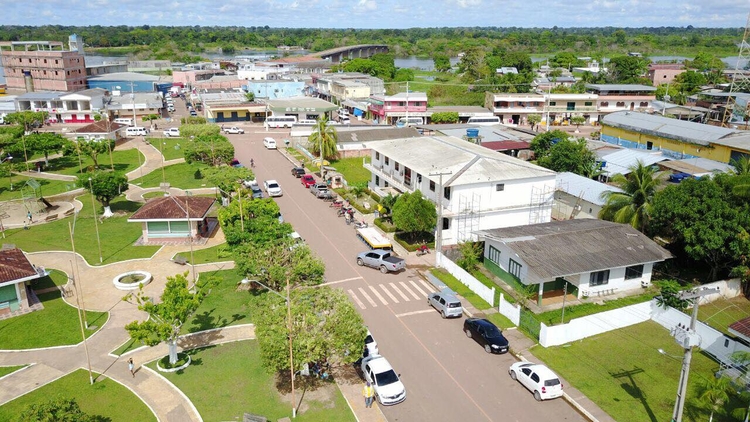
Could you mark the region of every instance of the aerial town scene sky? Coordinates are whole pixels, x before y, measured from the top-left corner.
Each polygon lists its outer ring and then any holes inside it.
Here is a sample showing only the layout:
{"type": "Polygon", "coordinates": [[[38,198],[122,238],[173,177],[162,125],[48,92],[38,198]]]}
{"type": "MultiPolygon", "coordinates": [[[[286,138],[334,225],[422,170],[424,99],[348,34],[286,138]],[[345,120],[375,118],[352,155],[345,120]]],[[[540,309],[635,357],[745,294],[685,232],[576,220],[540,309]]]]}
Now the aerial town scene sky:
{"type": "Polygon", "coordinates": [[[260,26],[300,28],[385,28],[494,26],[499,27],[660,27],[667,26],[684,27],[690,25],[697,27],[744,27],[750,10],[749,3],[745,1],[716,0],[709,2],[658,0],[559,0],[543,1],[497,0],[253,0],[234,2],[219,2],[206,0],[174,1],[165,2],[149,0],[33,0],[5,2],[0,19],[0,25],[91,25],[114,26],[119,25],[214,26],[260,26]]]}

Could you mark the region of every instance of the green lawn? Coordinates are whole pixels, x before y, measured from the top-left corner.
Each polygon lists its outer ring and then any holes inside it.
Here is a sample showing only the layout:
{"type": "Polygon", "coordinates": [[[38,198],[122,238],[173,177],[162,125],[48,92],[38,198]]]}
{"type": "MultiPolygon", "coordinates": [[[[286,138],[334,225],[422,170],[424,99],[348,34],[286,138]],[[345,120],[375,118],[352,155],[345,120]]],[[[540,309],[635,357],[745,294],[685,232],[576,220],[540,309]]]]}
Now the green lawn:
{"type": "MultiPolygon", "coordinates": [[[[255,341],[242,341],[196,350],[192,354],[193,364],[185,370],[177,373],[169,373],[161,374],[184,392],[195,405],[204,420],[209,421],[224,421],[241,420],[243,413],[248,412],[267,417],[270,422],[285,417],[291,417],[291,403],[281,397],[277,390],[274,376],[269,374],[261,364],[259,347],[255,341]],[[210,380],[211,387],[207,388],[206,380],[210,380]]],[[[333,422],[356,421],[339,390],[334,383],[327,383],[313,394],[309,391],[302,397],[303,390],[297,389],[296,399],[302,401],[295,422],[320,421],[333,422]],[[311,396],[325,398],[321,401],[310,399],[311,396]]],[[[147,365],[155,369],[155,361],[147,365]]]]}
{"type": "Polygon", "coordinates": [[[170,160],[184,157],[184,151],[183,147],[186,142],[190,142],[182,138],[147,138],[148,142],[158,150],[160,150],[165,160],[170,160]]]}
{"type": "Polygon", "coordinates": [[[59,270],[51,270],[50,275],[38,279],[32,280],[32,288],[36,291],[58,286],[63,286],[68,282],[67,275],[63,272],[59,270]]]}
{"type": "MultiPolygon", "coordinates": [[[[13,190],[10,190],[11,178],[7,177],[0,178],[0,201],[19,200],[23,199],[22,192],[23,186],[30,177],[14,175],[12,177],[13,190]]],[[[75,181],[70,181],[50,180],[39,178],[34,179],[41,184],[40,193],[43,197],[47,197],[76,189],[75,181]]]]}
{"type": "MultiPolygon", "coordinates": [[[[108,153],[100,154],[97,159],[100,169],[107,170],[111,169],[111,165],[113,162],[115,171],[123,173],[126,173],[138,168],[140,154],[140,163],[143,163],[145,159],[139,151],[135,149],[129,149],[125,150],[116,150],[112,151],[112,162],[108,153]]],[[[80,169],[78,155],[73,156],[65,156],[49,160],[49,165],[46,169],[47,172],[68,175],[76,175],[80,174],[80,169]]],[[[81,164],[84,172],[88,172],[93,166],[93,161],[87,156],[81,155],[81,164]]]]}
{"type": "MultiPolygon", "coordinates": [[[[649,292],[638,295],[611,300],[606,300],[601,304],[592,302],[569,306],[566,306],[564,313],[565,323],[570,322],[571,319],[580,318],[589,315],[633,305],[636,304],[651,301],[657,292],[649,292]]],[[[561,324],[562,309],[556,309],[536,315],[536,319],[544,323],[549,326],[561,324]]]]}
{"type": "MultiPolygon", "coordinates": [[[[0,350],[14,350],[47,347],[76,344],[82,341],[77,310],[63,301],[59,292],[51,292],[37,295],[45,309],[0,321],[0,350]]],[[[91,336],[94,332],[104,324],[108,318],[108,312],[102,312],[86,311],[89,328],[97,328],[85,330],[87,337],[91,336]]]]}
{"type": "Polygon", "coordinates": [[[467,300],[476,308],[481,311],[493,308],[486,301],[477,295],[466,286],[445,270],[441,269],[431,269],[431,274],[443,282],[451,289],[467,300]]]}
{"type": "MultiPolygon", "coordinates": [[[[124,212],[124,215],[104,219],[98,224],[104,264],[130,259],[150,257],[158,250],[159,246],[132,246],[142,233],[140,223],[127,223],[127,217],[139,208],[141,204],[128,201],[121,195],[111,203],[112,212],[124,212]]],[[[5,243],[13,243],[19,248],[26,252],[49,251],[70,251],[69,223],[73,223],[73,218],[69,217],[49,223],[34,225],[29,230],[17,229],[6,231],[5,243]]],[[[82,255],[90,265],[99,265],[99,256],[95,224],[91,203],[91,196],[87,194],[77,197],[83,203],[83,208],[78,216],[75,229],[76,251],[82,255]]],[[[96,201],[97,215],[101,215],[102,209],[101,204],[96,201]]]]}
{"type": "Polygon", "coordinates": [[[56,398],[71,398],[75,399],[82,411],[90,415],[99,415],[112,422],[149,421],[156,421],[156,417],[140,399],[128,389],[116,382],[104,377],[98,377],[95,383],[91,386],[87,371],[80,369],[49,384],[43,386],[12,401],[0,406],[0,420],[7,421],[17,420],[19,414],[32,404],[43,403],[56,398]]]}
{"type": "Polygon", "coordinates": [[[357,183],[368,182],[371,178],[371,173],[363,167],[363,158],[368,162],[370,161],[370,157],[361,157],[344,158],[331,162],[332,167],[336,168],[336,171],[342,174],[350,186],[357,183]]]}
{"type": "MultiPolygon", "coordinates": [[[[655,322],[648,321],[643,323],[578,341],[562,346],[547,348],[536,346],[530,351],[618,421],[670,421],[680,375],[682,350],[676,343],[667,330],[655,322]],[[658,353],[659,348],[665,350],[671,357],[658,353]]],[[[693,353],[683,422],[703,422],[709,420],[709,412],[695,401],[698,395],[696,388],[705,380],[711,378],[719,364],[697,351],[693,353]]],[[[719,409],[714,415],[714,422],[742,420],[729,417],[727,413],[736,406],[747,406],[746,402],[740,403],[733,400],[719,409]]]]}
{"type": "Polygon", "coordinates": [[[217,285],[213,287],[196,311],[193,318],[183,326],[181,331],[183,334],[221,327],[250,323],[249,316],[250,312],[249,305],[251,291],[237,289],[238,283],[242,278],[235,269],[201,273],[200,277],[216,277],[219,281],[217,285]]]}
{"type": "Polygon", "coordinates": [[[29,365],[21,365],[19,366],[0,366],[0,378],[12,373],[25,367],[29,365]]]}
{"type": "Polygon", "coordinates": [[[159,187],[163,180],[166,180],[171,186],[186,189],[205,187],[214,187],[204,178],[196,179],[196,171],[208,167],[207,165],[195,163],[193,164],[181,163],[168,166],[164,168],[164,176],[162,170],[158,169],[146,175],[131,182],[144,188],[153,187],[159,187]]]}
{"type": "MultiPolygon", "coordinates": [[[[227,244],[223,243],[209,248],[204,249],[194,250],[193,255],[196,264],[200,264],[216,262],[229,261],[233,261],[233,256],[227,244]]],[[[178,253],[177,255],[184,257],[190,264],[190,250],[178,253]]]]}
{"type": "Polygon", "coordinates": [[[699,320],[707,324],[717,330],[725,334],[729,334],[727,329],[729,325],[735,322],[748,317],[750,314],[750,301],[742,295],[731,299],[722,299],[706,304],[699,305],[699,320]]]}

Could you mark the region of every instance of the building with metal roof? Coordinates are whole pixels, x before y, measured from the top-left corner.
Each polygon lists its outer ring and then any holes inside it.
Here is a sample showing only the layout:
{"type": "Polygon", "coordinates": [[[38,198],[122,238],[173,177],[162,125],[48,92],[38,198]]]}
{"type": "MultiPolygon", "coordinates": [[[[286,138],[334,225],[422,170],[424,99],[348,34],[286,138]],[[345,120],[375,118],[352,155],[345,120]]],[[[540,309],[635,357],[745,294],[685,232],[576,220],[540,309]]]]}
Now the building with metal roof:
{"type": "Polygon", "coordinates": [[[598,218],[598,215],[605,202],[602,196],[605,192],[611,191],[616,192],[623,192],[620,188],[610,185],[569,172],[557,173],[556,181],[555,204],[553,210],[553,218],[559,220],[564,220],[576,218],[598,218]]]}
{"type": "Polygon", "coordinates": [[[439,222],[445,244],[452,244],[476,238],[475,230],[503,227],[549,221],[551,217],[552,199],[555,183],[555,172],[521,160],[498,153],[476,144],[451,136],[432,136],[371,142],[365,143],[371,150],[371,162],[364,165],[372,174],[369,184],[370,188],[384,195],[393,190],[400,192],[413,192],[419,189],[425,197],[437,204],[442,203],[443,222],[439,222]]]}
{"type": "Polygon", "coordinates": [[[627,148],[616,151],[607,153],[601,156],[602,172],[603,176],[610,178],[616,174],[629,175],[631,167],[636,166],[640,161],[644,166],[649,166],[670,159],[670,157],[666,156],[660,151],[648,151],[627,148]]]}
{"type": "Polygon", "coordinates": [[[154,92],[158,91],[165,92],[172,86],[172,82],[171,78],[167,79],[152,75],[132,72],[120,72],[116,73],[111,73],[93,76],[87,78],[89,88],[102,88],[112,92],[120,91],[125,92],[154,92]]]}
{"type": "Polygon", "coordinates": [[[609,114],[602,119],[601,140],[629,148],[661,151],[666,156],[677,159],[701,157],[721,162],[728,163],[745,155],[750,155],[750,131],[743,131],[681,120],[650,114],[627,111],[609,114]]]}

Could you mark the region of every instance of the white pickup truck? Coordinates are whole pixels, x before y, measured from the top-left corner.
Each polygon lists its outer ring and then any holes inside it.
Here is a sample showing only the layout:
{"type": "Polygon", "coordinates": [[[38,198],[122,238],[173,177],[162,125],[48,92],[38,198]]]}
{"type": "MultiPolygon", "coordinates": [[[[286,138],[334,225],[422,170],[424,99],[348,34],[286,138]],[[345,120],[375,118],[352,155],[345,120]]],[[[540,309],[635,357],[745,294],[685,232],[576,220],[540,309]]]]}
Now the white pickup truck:
{"type": "Polygon", "coordinates": [[[238,127],[235,126],[231,127],[223,129],[224,133],[227,134],[243,134],[245,133],[243,129],[242,129],[238,127]]]}
{"type": "Polygon", "coordinates": [[[372,250],[360,253],[357,257],[357,264],[360,266],[368,266],[374,268],[378,268],[382,273],[395,272],[399,271],[405,268],[405,260],[391,255],[393,251],[378,249],[372,250]]]}

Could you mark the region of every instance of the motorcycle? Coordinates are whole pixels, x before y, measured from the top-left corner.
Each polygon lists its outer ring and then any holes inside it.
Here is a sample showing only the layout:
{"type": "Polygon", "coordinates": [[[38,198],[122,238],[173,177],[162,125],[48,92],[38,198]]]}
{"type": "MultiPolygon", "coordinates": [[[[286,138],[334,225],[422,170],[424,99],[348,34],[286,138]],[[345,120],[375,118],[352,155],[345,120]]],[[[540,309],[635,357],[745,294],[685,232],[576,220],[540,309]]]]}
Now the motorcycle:
{"type": "Polygon", "coordinates": [[[333,200],[329,206],[329,207],[334,208],[339,208],[343,207],[344,203],[344,201],[342,200],[333,200]]]}
{"type": "Polygon", "coordinates": [[[355,221],[354,228],[357,229],[367,228],[369,226],[368,223],[363,220],[364,221],[355,221]]]}
{"type": "Polygon", "coordinates": [[[345,221],[347,225],[350,225],[353,220],[353,218],[351,214],[349,213],[345,213],[345,221]]]}
{"type": "Polygon", "coordinates": [[[340,217],[343,216],[348,215],[353,218],[354,213],[354,209],[350,207],[348,207],[342,206],[342,207],[338,209],[337,215],[340,217]]]}
{"type": "Polygon", "coordinates": [[[416,254],[418,256],[422,256],[430,253],[430,252],[429,248],[425,245],[422,245],[417,249],[416,254]]]}

